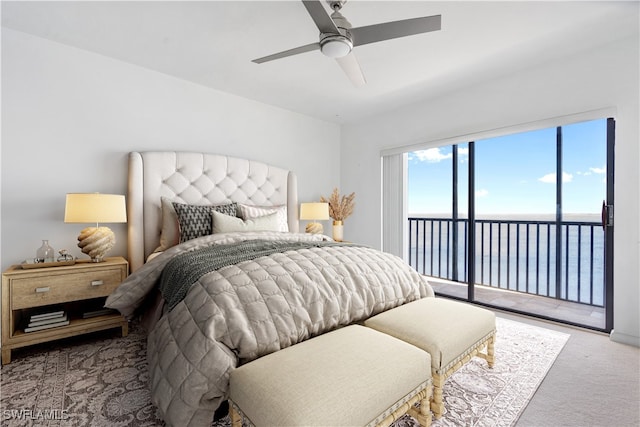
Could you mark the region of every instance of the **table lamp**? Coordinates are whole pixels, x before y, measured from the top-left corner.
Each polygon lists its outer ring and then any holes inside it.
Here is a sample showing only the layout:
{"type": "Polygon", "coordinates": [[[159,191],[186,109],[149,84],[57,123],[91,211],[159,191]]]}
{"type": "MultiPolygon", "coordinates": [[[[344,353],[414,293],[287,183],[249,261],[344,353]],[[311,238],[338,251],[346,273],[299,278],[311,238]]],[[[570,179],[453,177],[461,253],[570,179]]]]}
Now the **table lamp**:
{"type": "Polygon", "coordinates": [[[90,256],[92,262],[102,262],[106,253],[116,244],[115,236],[112,230],[104,226],[99,226],[99,223],[123,223],[127,221],[126,214],[125,195],[90,193],[68,193],[66,199],[64,223],[95,223],[96,227],[88,227],[83,229],[78,237],[78,245],[84,253],[90,256]]]}
{"type": "Polygon", "coordinates": [[[305,230],[307,233],[318,234],[323,233],[323,225],[317,222],[319,220],[329,220],[329,207],[328,203],[313,202],[315,203],[301,203],[300,212],[300,220],[312,220],[307,225],[305,230]]]}

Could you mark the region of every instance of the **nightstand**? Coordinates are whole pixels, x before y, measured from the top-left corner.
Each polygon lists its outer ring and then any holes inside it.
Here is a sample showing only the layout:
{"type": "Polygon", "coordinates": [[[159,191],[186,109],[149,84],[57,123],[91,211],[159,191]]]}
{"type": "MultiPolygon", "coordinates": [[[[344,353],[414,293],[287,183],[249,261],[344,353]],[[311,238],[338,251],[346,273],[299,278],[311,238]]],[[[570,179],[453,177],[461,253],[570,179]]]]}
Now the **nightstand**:
{"type": "Polygon", "coordinates": [[[19,265],[10,266],[2,275],[1,312],[2,343],[1,341],[2,365],[10,363],[12,350],[18,348],[106,329],[121,328],[123,337],[128,334],[128,321],[117,312],[100,313],[106,299],[128,275],[128,263],[123,257],[111,257],[100,263],[94,263],[89,260],[78,260],[74,265],[24,269],[19,265]],[[51,327],[28,332],[24,332],[27,326],[39,317],[46,317],[55,312],[64,312],[68,325],[51,327]]]}

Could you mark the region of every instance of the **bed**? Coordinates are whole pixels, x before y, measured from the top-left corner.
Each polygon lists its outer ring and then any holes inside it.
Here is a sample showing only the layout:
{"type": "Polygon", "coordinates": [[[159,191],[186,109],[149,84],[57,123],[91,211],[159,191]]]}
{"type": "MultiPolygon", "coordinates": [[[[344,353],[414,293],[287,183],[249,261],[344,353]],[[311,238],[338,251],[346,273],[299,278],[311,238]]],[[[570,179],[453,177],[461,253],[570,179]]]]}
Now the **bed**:
{"type": "Polygon", "coordinates": [[[297,184],[294,172],[255,161],[206,153],[180,152],[132,152],[129,156],[128,208],[128,246],[131,274],[107,300],[108,307],[117,309],[130,319],[143,315],[148,329],[147,352],[152,400],[169,426],[209,426],[215,411],[227,398],[229,374],[235,367],[331,330],[362,321],[376,314],[421,298],[434,296],[427,281],[399,258],[362,245],[334,242],[328,236],[299,233],[297,184]]]}

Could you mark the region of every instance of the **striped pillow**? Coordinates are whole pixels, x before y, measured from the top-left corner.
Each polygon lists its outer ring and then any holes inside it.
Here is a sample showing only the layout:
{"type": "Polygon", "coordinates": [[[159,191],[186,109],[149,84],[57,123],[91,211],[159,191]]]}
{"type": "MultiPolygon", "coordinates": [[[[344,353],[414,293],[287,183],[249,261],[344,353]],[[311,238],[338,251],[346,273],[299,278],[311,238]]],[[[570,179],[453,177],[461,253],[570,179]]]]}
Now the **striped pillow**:
{"type": "Polygon", "coordinates": [[[252,219],[276,213],[278,227],[277,231],[284,232],[289,232],[288,222],[287,205],[271,206],[257,206],[238,203],[241,218],[245,220],[252,219]]]}

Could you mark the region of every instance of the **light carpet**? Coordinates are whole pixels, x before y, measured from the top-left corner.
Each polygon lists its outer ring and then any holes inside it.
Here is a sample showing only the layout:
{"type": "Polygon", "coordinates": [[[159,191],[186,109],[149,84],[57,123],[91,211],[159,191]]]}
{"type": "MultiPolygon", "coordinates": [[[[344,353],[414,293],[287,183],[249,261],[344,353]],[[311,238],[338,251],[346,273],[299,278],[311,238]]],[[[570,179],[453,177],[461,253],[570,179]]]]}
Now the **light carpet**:
{"type": "MultiPolygon", "coordinates": [[[[128,337],[106,338],[80,338],[63,343],[37,347],[16,352],[13,363],[3,366],[0,372],[0,425],[9,426],[164,426],[150,401],[145,337],[134,324],[128,337]]],[[[483,359],[475,358],[453,375],[446,383],[443,392],[446,411],[441,420],[434,420],[433,426],[505,426],[514,425],[568,339],[570,335],[505,319],[497,318],[496,363],[491,370],[483,359]]],[[[416,426],[417,422],[408,415],[395,422],[394,427],[416,426]]],[[[226,417],[211,425],[217,427],[228,426],[230,420],[226,417]]]]}

